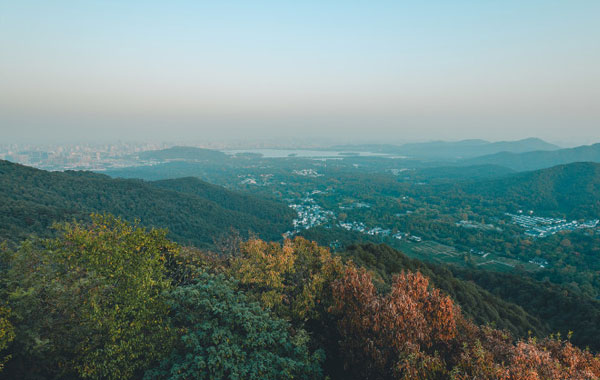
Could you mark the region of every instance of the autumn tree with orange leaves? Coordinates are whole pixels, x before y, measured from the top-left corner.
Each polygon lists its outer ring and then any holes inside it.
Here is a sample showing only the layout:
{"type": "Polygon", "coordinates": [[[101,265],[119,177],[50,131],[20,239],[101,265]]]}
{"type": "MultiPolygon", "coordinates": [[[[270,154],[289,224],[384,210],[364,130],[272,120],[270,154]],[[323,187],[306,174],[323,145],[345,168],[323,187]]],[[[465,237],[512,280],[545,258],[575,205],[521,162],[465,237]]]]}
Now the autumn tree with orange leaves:
{"type": "Polygon", "coordinates": [[[426,378],[444,373],[445,368],[444,363],[438,352],[446,346],[456,336],[456,319],[458,311],[449,297],[443,295],[436,289],[430,289],[428,279],[419,273],[402,273],[394,279],[390,294],[383,296],[378,295],[372,281],[370,274],[363,269],[347,266],[344,278],[334,284],[333,289],[336,302],[331,311],[341,316],[338,325],[343,339],[341,343],[346,362],[357,366],[358,371],[350,371],[358,378],[366,379],[391,378],[426,378]]]}
{"type": "Polygon", "coordinates": [[[302,238],[298,237],[292,240],[287,240],[282,244],[253,239],[240,244],[240,255],[232,259],[227,272],[231,276],[239,281],[245,291],[281,317],[299,323],[303,323],[308,320],[322,317],[328,311],[322,305],[329,305],[331,293],[330,287],[335,279],[341,277],[343,270],[343,265],[339,257],[332,256],[328,249],[302,238]]]}
{"type": "Polygon", "coordinates": [[[365,270],[348,265],[344,277],[333,284],[334,304],[330,311],[338,316],[338,328],[342,338],[340,344],[348,376],[357,379],[422,379],[543,380],[575,379],[588,380],[600,378],[600,357],[575,347],[567,341],[554,338],[549,338],[538,341],[533,338],[515,343],[510,334],[488,327],[478,327],[464,318],[451,299],[430,286],[427,278],[418,273],[404,272],[394,278],[391,291],[386,295],[377,294],[370,274],[365,270]]]}
{"type": "Polygon", "coordinates": [[[478,379],[485,380],[561,380],[565,379],[582,380],[600,379],[600,357],[586,350],[581,350],[559,336],[545,338],[541,340],[531,338],[514,342],[510,335],[488,327],[478,327],[470,324],[464,333],[463,348],[459,355],[460,357],[451,372],[451,379],[462,380],[478,379]]]}

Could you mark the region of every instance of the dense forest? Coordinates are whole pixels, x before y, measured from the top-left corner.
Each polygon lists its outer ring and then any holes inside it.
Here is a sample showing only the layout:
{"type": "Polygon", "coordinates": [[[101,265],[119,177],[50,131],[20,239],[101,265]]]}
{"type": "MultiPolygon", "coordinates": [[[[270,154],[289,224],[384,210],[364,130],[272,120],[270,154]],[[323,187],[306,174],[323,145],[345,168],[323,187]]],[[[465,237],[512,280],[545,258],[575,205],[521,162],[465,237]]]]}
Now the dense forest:
{"type": "Polygon", "coordinates": [[[439,181],[423,186],[414,186],[409,183],[392,185],[379,181],[370,185],[378,187],[374,191],[395,189],[400,193],[405,193],[433,205],[442,205],[448,209],[457,209],[469,207],[483,215],[507,211],[514,212],[519,209],[534,210],[539,214],[559,215],[574,219],[595,217],[600,214],[600,163],[580,162],[535,171],[504,175],[500,178],[462,181],[439,181]]]}
{"type": "MultiPolygon", "coordinates": [[[[452,300],[459,293],[472,291],[447,274],[408,260],[383,246],[356,246],[340,257],[302,237],[276,244],[257,239],[231,241],[231,250],[219,254],[179,246],[166,238],[165,231],[145,228],[108,215],[93,215],[88,222],[60,224],[57,235],[50,239],[30,238],[16,249],[4,248],[1,256],[0,319],[1,379],[136,379],[290,379],[597,379],[600,375],[600,356],[571,344],[569,335],[519,338],[495,326],[478,324],[452,300]]],[[[512,310],[526,316],[522,310],[512,310]]]]}
{"type": "Polygon", "coordinates": [[[254,233],[266,239],[281,239],[281,235],[290,227],[294,214],[285,204],[251,195],[237,193],[194,179],[155,183],[136,180],[112,179],[104,175],[87,172],[48,172],[0,160],[0,239],[17,242],[33,233],[46,236],[52,231],[47,228],[55,222],[86,218],[91,212],[109,212],[129,220],[140,219],[143,225],[169,229],[169,237],[182,244],[201,246],[212,245],[216,238],[234,228],[243,234],[254,233]]]}
{"type": "MultiPolygon", "coordinates": [[[[293,174],[293,170],[301,169],[310,161],[296,158],[268,160],[237,156],[226,160],[213,160],[210,164],[179,161],[163,164],[174,177],[190,171],[221,179],[220,183],[239,190],[233,191],[209,184],[192,177],[161,181],[110,179],[104,176],[81,172],[45,173],[3,162],[2,180],[7,183],[5,197],[10,195],[11,202],[4,202],[6,223],[0,225],[2,236],[16,242],[31,233],[45,234],[53,220],[83,219],[91,212],[110,212],[130,220],[140,218],[144,225],[168,228],[171,238],[180,243],[207,247],[233,227],[245,236],[251,231],[268,240],[280,239],[282,233],[289,230],[295,213],[282,203],[298,202],[316,189],[321,193],[311,195],[320,206],[337,214],[328,223],[299,233],[326,245],[346,245],[362,240],[387,243],[406,250],[393,239],[374,239],[341,230],[337,222],[354,221],[395,231],[414,234],[428,240],[455,248],[460,255],[448,258],[451,264],[478,265],[477,257],[461,258],[472,250],[491,252],[494,261],[513,260],[509,265],[497,264],[492,270],[512,268],[533,279],[550,281],[593,298],[600,297],[600,278],[596,275],[600,267],[600,234],[593,230],[557,234],[539,240],[524,235],[524,229],[511,223],[504,213],[535,209],[536,215],[563,217],[569,219],[596,219],[600,214],[599,163],[576,163],[533,172],[512,174],[502,178],[473,180],[451,179],[457,172],[448,170],[448,176],[425,183],[415,182],[426,169],[396,176],[380,172],[350,171],[339,166],[346,159],[328,163],[317,162],[321,177],[303,177],[293,174]],[[460,219],[495,225],[492,229],[464,228],[456,224],[460,219]],[[538,257],[551,263],[543,271],[535,270],[529,261],[538,257]],[[257,185],[239,185],[243,178],[256,178],[257,185]],[[36,176],[54,179],[46,182],[32,181],[36,176]],[[347,207],[359,202],[366,203],[368,208],[347,207]],[[36,173],[25,181],[21,171],[36,173]]],[[[494,168],[478,167],[469,176],[486,176],[486,172],[494,168]]],[[[440,173],[443,169],[431,169],[429,173],[440,173]]],[[[175,149],[170,155],[182,153],[175,149]]]]}
{"type": "Polygon", "coordinates": [[[274,200],[265,200],[264,196],[260,198],[247,193],[231,191],[219,186],[210,184],[202,181],[195,177],[186,177],[184,178],[149,182],[150,185],[167,190],[173,190],[181,193],[190,194],[215,203],[221,207],[237,212],[245,214],[253,215],[262,220],[274,221],[278,228],[285,227],[285,223],[289,223],[290,217],[293,213],[284,205],[274,200]]]}
{"type": "Polygon", "coordinates": [[[489,164],[477,165],[460,167],[458,166],[440,166],[416,169],[405,173],[405,176],[412,180],[424,182],[446,182],[450,180],[481,180],[508,176],[516,172],[503,166],[489,164]]]}
{"type": "Polygon", "coordinates": [[[417,271],[427,276],[435,286],[445,292],[462,308],[462,312],[478,324],[491,324],[501,329],[510,331],[514,336],[525,337],[531,334],[535,336],[545,336],[552,333],[571,334],[571,341],[581,347],[589,347],[595,350],[600,350],[600,301],[594,300],[568,288],[547,282],[538,282],[523,276],[509,273],[498,273],[470,268],[466,269],[450,265],[441,265],[409,258],[401,252],[382,244],[369,243],[350,246],[340,255],[372,271],[374,278],[381,288],[387,289],[394,275],[406,271],[417,271]]]}
{"type": "Polygon", "coordinates": [[[488,199],[494,199],[498,202],[516,207],[527,207],[540,213],[562,213],[572,219],[600,216],[600,163],[582,162],[565,165],[561,165],[546,169],[518,174],[504,178],[461,185],[460,189],[466,193],[476,195],[488,199]]]}
{"type": "Polygon", "coordinates": [[[548,327],[548,331],[555,333],[561,333],[564,337],[570,333],[572,342],[582,347],[589,347],[597,351],[600,349],[600,301],[586,296],[571,288],[555,284],[548,281],[537,281],[522,275],[506,273],[498,273],[487,271],[449,267],[456,277],[463,280],[471,281],[505,301],[518,305],[525,311],[539,319],[548,327]]]}
{"type": "MultiPolygon", "coordinates": [[[[273,176],[255,175],[265,183],[249,192],[234,191],[191,177],[153,181],[118,179],[90,172],[47,172],[0,160],[0,226],[1,254],[0,352],[1,378],[48,379],[103,378],[190,379],[196,378],[465,379],[596,379],[599,372],[600,309],[598,273],[598,235],[590,231],[553,235],[544,239],[524,239],[519,229],[496,215],[535,200],[537,210],[551,209],[554,215],[591,216],[597,211],[599,164],[577,163],[529,173],[509,174],[493,166],[475,167],[466,182],[458,171],[421,169],[402,179],[385,173],[350,172],[338,166],[322,167],[323,176],[294,178],[289,171],[303,168],[303,160],[291,160],[273,176]],[[469,247],[502,253],[507,258],[527,260],[532,254],[553,261],[548,269],[532,271],[522,266],[504,273],[480,269],[469,254],[458,255],[451,263],[411,252],[411,257],[383,243],[397,244],[397,240],[345,230],[331,223],[304,230],[293,240],[282,241],[282,233],[290,228],[295,212],[281,202],[310,196],[326,209],[339,210],[336,220],[357,220],[419,235],[424,239],[468,252],[469,247]],[[490,220],[501,228],[467,229],[457,226],[456,218],[490,220]]],[[[176,162],[165,165],[193,165],[178,158],[219,161],[211,153],[177,149],[160,152],[176,162]]],[[[250,169],[255,158],[237,157],[220,163],[246,162],[250,169]]],[[[418,249],[421,245],[405,243],[401,247],[418,249]]],[[[234,171],[221,174],[240,178],[234,171]]]]}

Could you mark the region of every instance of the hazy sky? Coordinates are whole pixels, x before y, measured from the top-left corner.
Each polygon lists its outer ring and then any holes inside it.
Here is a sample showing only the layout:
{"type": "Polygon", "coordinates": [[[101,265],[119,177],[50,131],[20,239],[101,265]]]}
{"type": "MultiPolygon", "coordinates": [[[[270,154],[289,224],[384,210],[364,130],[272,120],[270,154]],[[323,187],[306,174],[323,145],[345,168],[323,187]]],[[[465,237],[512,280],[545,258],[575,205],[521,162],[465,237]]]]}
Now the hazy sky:
{"type": "Polygon", "coordinates": [[[121,1],[0,0],[0,135],[2,142],[31,141],[146,139],[175,141],[234,138],[295,137],[339,137],[344,140],[387,141],[476,138],[509,139],[536,136],[550,140],[588,143],[600,141],[600,0],[512,1],[473,0],[469,1],[218,1],[121,1]]]}

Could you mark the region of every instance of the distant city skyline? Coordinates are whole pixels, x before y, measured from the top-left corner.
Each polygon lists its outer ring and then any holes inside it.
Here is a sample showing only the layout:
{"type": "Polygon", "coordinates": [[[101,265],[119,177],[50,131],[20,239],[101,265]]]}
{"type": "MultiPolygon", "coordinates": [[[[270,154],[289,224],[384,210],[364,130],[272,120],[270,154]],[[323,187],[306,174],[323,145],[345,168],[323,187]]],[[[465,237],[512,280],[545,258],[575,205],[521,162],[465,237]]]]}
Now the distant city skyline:
{"type": "Polygon", "coordinates": [[[0,6],[0,136],[3,143],[60,143],[134,141],[207,143],[217,141],[306,141],[394,143],[477,138],[495,141],[538,137],[565,147],[600,142],[600,3],[596,1],[515,1],[493,2],[458,1],[402,2],[316,2],[253,2],[137,1],[117,2],[95,1],[22,1],[3,2],[0,6]]]}

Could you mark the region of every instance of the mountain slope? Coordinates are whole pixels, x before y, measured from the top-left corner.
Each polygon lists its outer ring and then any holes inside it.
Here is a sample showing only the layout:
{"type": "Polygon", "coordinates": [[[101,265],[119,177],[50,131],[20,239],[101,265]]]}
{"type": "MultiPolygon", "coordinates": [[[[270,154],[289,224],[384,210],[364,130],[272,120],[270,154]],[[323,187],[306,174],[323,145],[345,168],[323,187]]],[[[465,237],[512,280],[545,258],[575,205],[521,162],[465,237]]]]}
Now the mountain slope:
{"type": "MultiPolygon", "coordinates": [[[[278,221],[281,217],[281,207],[275,207],[266,200],[257,201],[257,197],[249,194],[227,190],[220,186],[211,184],[203,181],[195,177],[186,177],[184,178],[172,179],[149,182],[152,185],[162,189],[171,190],[200,197],[215,203],[224,208],[257,216],[259,219],[278,221]]],[[[281,206],[278,202],[276,206],[281,206]]]]}
{"type": "Polygon", "coordinates": [[[430,278],[434,286],[442,290],[454,299],[462,307],[462,312],[478,324],[493,324],[498,328],[509,330],[516,336],[525,337],[529,334],[540,336],[558,332],[566,336],[572,330],[572,342],[581,347],[589,347],[597,351],[600,347],[600,327],[596,322],[600,317],[600,302],[556,284],[536,281],[516,274],[499,273],[476,269],[447,266],[412,259],[401,252],[386,245],[369,243],[349,246],[342,256],[374,272],[376,278],[381,278],[388,286],[393,275],[405,271],[418,271],[430,278]]]}
{"type": "Polygon", "coordinates": [[[547,212],[562,212],[570,218],[596,217],[600,215],[600,163],[581,162],[557,166],[550,168],[536,171],[521,173],[503,178],[460,185],[461,189],[467,193],[485,198],[514,204],[515,209],[526,207],[540,213],[547,212]]]}
{"type": "Polygon", "coordinates": [[[597,322],[600,318],[600,301],[583,295],[565,287],[545,281],[536,281],[520,275],[450,267],[456,277],[465,281],[472,281],[486,290],[505,301],[519,305],[528,313],[538,318],[548,324],[552,333],[560,332],[564,337],[572,330],[572,342],[581,347],[589,347],[594,350],[600,349],[600,326],[597,322]]]}
{"type": "Polygon", "coordinates": [[[171,238],[181,243],[202,246],[210,246],[214,240],[234,227],[244,235],[251,231],[267,239],[278,239],[290,226],[295,213],[284,204],[248,195],[235,193],[197,180],[192,182],[195,192],[179,192],[162,183],[157,184],[136,180],[113,179],[104,175],[87,172],[49,172],[11,163],[7,161],[0,161],[0,239],[17,242],[31,233],[44,233],[53,222],[84,218],[93,212],[107,212],[131,220],[138,217],[145,226],[164,227],[169,229],[171,238]],[[256,211],[263,208],[262,214],[256,211]]]}
{"type": "Polygon", "coordinates": [[[501,177],[510,175],[515,173],[515,171],[508,168],[496,165],[478,165],[465,167],[453,166],[445,166],[416,169],[407,175],[416,180],[426,181],[439,180],[447,180],[451,181],[464,180],[481,180],[501,177]]]}
{"type": "Polygon", "coordinates": [[[600,143],[595,144],[551,151],[535,151],[522,153],[504,152],[468,159],[461,161],[461,165],[476,165],[491,164],[504,166],[517,171],[523,171],[547,168],[558,165],[576,162],[600,162],[600,143]]]}

